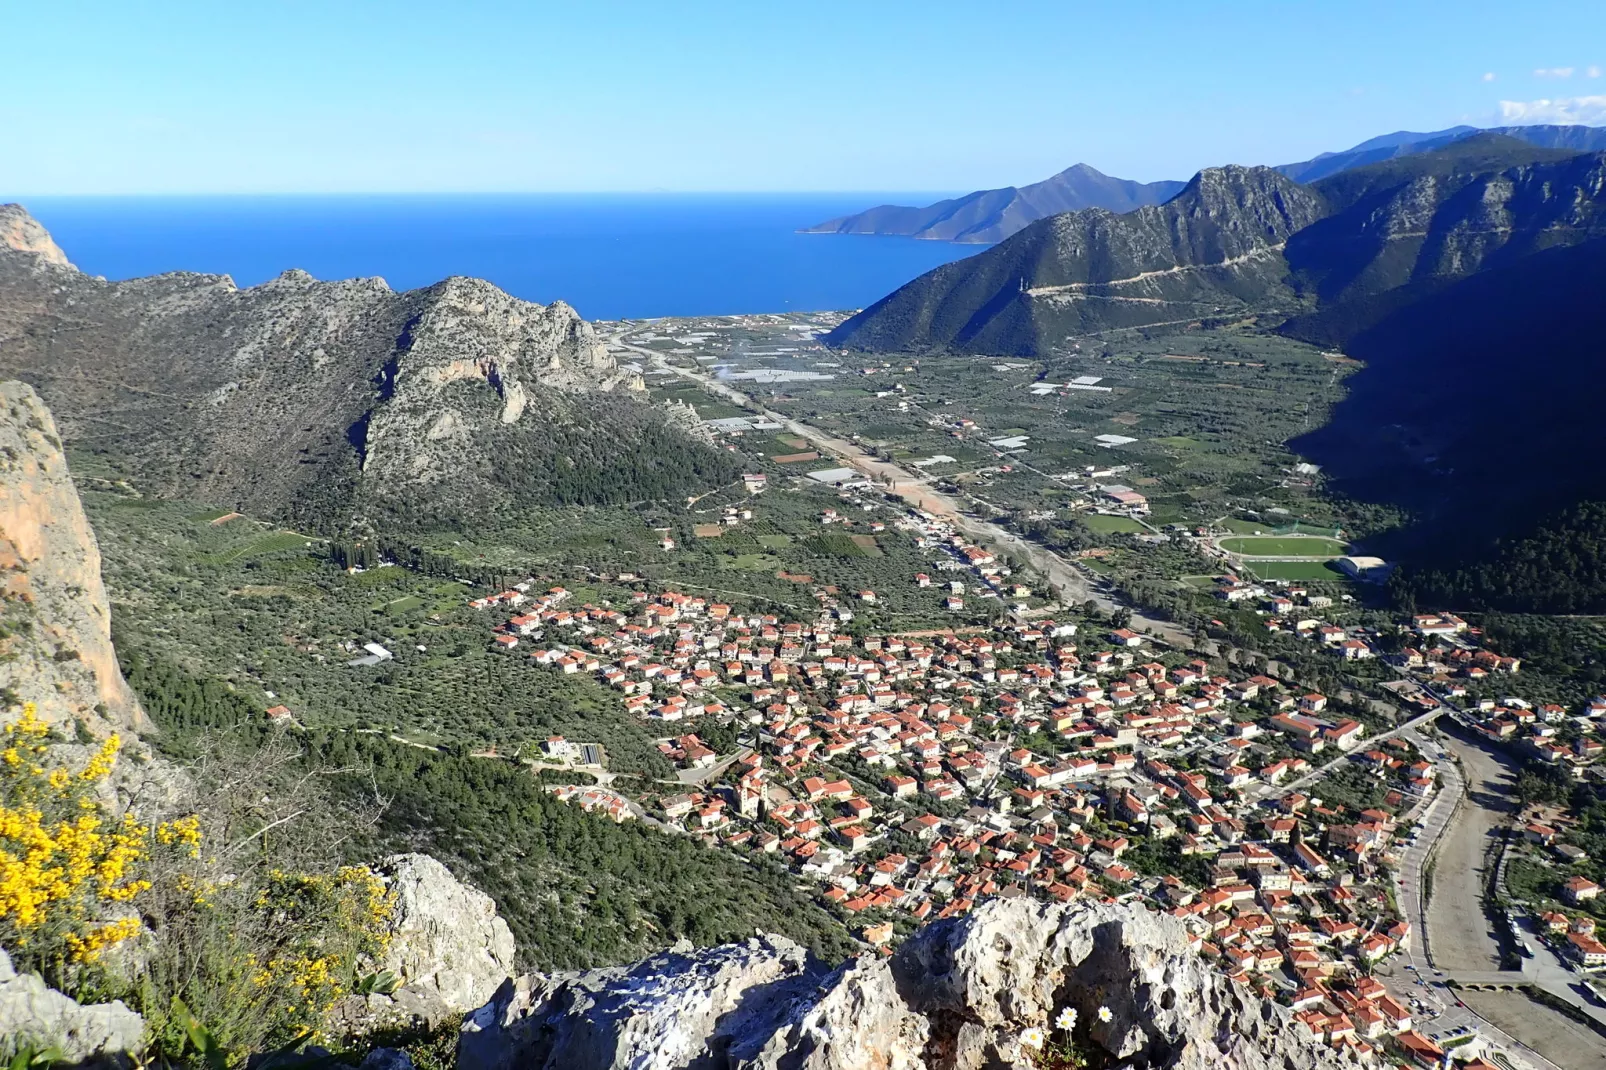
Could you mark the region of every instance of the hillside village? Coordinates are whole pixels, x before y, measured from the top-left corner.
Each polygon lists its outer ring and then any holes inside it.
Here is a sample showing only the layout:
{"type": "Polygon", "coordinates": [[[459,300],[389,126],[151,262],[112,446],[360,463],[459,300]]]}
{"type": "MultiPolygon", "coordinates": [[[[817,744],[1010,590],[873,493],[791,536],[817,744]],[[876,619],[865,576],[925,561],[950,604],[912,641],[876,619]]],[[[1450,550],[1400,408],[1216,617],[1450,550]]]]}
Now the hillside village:
{"type": "MultiPolygon", "coordinates": [[[[775,855],[848,919],[866,944],[889,949],[923,920],[963,914],[986,897],[1138,899],[1185,920],[1199,951],[1231,978],[1295,1009],[1300,1028],[1335,1045],[1371,1053],[1394,1037],[1393,1051],[1429,1059],[1435,1042],[1414,1029],[1416,1000],[1371,978],[1374,967],[1412,942],[1412,925],[1396,907],[1390,873],[1436,783],[1436,765],[1371,712],[1265,674],[1181,654],[1129,629],[1021,609],[993,626],[918,635],[851,635],[854,598],[824,595],[811,623],[750,614],[700,595],[638,589],[628,605],[575,604],[565,587],[537,591],[533,582],[474,601],[496,621],[493,644],[541,671],[590,674],[618,691],[627,710],[664,727],[660,751],[678,768],[683,787],[627,796],[603,786],[558,785],[553,791],[620,821],[643,817],[727,850],[775,855]],[[721,754],[702,737],[734,730],[739,745],[721,754]]],[[[1519,663],[1484,650],[1459,618],[1419,616],[1408,624],[1418,643],[1383,655],[1377,636],[1322,620],[1333,600],[1298,585],[1254,585],[1226,575],[1217,589],[1223,601],[1257,600],[1273,628],[1282,623],[1340,659],[1383,657],[1395,669],[1403,721],[1455,700],[1478,673],[1518,673],[1519,663]]],[[[907,582],[929,588],[934,573],[964,575],[948,583],[1006,599],[1029,592],[988,550],[970,544],[946,521],[914,511],[893,522],[932,562],[907,582]]],[[[1557,713],[1513,699],[1468,710],[1492,735],[1542,738],[1557,713]]],[[[1580,772],[1601,752],[1594,734],[1564,755],[1545,742],[1534,744],[1580,772]]],[[[543,743],[541,761],[581,765],[580,745],[556,738],[543,743]]],[[[1593,732],[1606,700],[1584,712],[1593,732]]]]}

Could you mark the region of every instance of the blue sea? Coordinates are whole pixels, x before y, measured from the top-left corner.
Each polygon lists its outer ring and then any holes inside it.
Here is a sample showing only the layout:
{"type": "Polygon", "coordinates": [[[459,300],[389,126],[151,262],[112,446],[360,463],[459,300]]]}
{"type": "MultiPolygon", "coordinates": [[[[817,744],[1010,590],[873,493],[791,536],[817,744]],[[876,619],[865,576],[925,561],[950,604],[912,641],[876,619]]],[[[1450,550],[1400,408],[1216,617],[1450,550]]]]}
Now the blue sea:
{"type": "Polygon", "coordinates": [[[295,266],[323,279],[380,275],[396,290],[425,286],[453,274],[486,278],[518,297],[543,303],[562,298],[590,320],[861,308],[931,268],[979,252],[978,247],[900,238],[797,234],[798,228],[883,203],[924,204],[943,195],[932,193],[856,193],[852,194],[426,195],[131,197],[34,197],[22,201],[80,269],[115,280],[175,270],[227,273],[241,286],[254,285],[295,266]]]}

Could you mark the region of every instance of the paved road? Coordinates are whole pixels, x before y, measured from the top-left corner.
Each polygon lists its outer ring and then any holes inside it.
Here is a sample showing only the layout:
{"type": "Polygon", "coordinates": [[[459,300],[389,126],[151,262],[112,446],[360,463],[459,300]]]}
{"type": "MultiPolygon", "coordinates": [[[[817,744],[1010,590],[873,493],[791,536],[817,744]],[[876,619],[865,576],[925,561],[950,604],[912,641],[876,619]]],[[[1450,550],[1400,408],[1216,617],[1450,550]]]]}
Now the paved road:
{"type": "MultiPolygon", "coordinates": [[[[1316,766],[1309,772],[1292,781],[1275,784],[1263,784],[1244,794],[1243,799],[1251,805],[1276,795],[1284,795],[1315,783],[1352,759],[1355,750],[1341,752],[1338,756],[1322,765],[1316,766]]],[[[1357,749],[1364,747],[1368,749],[1389,738],[1408,732],[1429,722],[1440,714],[1440,710],[1433,710],[1398,725],[1382,733],[1364,739],[1357,749]]]]}
{"type": "Polygon", "coordinates": [[[1174,624],[1147,615],[1112,598],[1107,585],[1055,553],[997,525],[965,515],[958,501],[934,489],[928,479],[891,462],[883,461],[849,441],[767,408],[750,396],[710,376],[668,362],[663,354],[631,343],[626,332],[607,339],[710,392],[765,418],[780,423],[786,430],[853,467],[915,507],[949,521],[972,538],[1024,559],[1047,578],[1063,602],[1077,604],[1092,600],[1108,613],[1120,607],[1130,611],[1132,628],[1145,629],[1178,646],[1191,645],[1191,635],[1174,624]]]}

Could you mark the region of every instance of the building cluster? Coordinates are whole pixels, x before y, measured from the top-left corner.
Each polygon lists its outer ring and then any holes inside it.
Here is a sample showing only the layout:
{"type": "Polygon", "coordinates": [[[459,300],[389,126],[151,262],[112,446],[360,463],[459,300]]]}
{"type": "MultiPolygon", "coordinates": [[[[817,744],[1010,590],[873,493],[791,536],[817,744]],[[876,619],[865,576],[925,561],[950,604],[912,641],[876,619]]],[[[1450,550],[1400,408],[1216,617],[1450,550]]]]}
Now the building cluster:
{"type": "MultiPolygon", "coordinates": [[[[1304,1027],[1337,1044],[1367,1047],[1381,1035],[1409,1031],[1409,1013],[1364,986],[1365,971],[1411,940],[1410,928],[1380,892],[1401,816],[1432,789],[1432,767],[1400,738],[1369,742],[1364,726],[1319,695],[1271,678],[1160,649],[1139,633],[1017,614],[989,627],[918,636],[849,634],[840,605],[825,606],[812,621],[787,621],[679,592],[635,593],[627,606],[574,605],[562,587],[541,593],[515,589],[475,603],[509,612],[494,641],[548,671],[589,674],[619,692],[627,710],[665,727],[659,751],[683,772],[683,789],[631,799],[658,820],[724,848],[771,857],[807,880],[875,945],[890,942],[898,924],[961,914],[989,896],[1131,898],[1174,914],[1224,973],[1299,1010],[1304,1027]],[[1385,787],[1381,806],[1358,811],[1322,798],[1323,778],[1334,761],[1385,787]],[[698,732],[707,723],[738,734],[740,749],[721,757],[698,732]]],[[[971,585],[1008,592],[1000,563],[931,521],[915,520],[911,535],[934,552],[932,571],[967,571],[971,585]]],[[[583,804],[629,812],[593,789],[563,789],[583,804]]]]}

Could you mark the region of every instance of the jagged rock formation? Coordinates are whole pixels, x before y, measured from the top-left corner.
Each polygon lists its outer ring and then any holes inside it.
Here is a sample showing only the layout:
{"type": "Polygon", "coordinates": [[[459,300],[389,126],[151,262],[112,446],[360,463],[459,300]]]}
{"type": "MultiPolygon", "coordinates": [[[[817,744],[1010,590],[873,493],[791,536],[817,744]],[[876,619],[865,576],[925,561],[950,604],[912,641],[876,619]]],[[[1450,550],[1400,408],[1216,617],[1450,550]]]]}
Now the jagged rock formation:
{"type": "Polygon", "coordinates": [[[513,935],[488,895],[457,880],[444,865],[429,855],[414,853],[389,857],[377,868],[396,900],[390,925],[391,939],[383,968],[393,972],[403,985],[433,988],[447,1006],[460,1012],[477,1008],[491,998],[504,980],[514,972],[516,949],[513,935]]]}
{"type": "Polygon", "coordinates": [[[99,549],[73,484],[50,411],[28,385],[15,381],[0,383],[0,710],[33,701],[42,719],[66,726],[70,737],[75,719],[97,734],[148,727],[142,710],[122,677],[110,638],[110,607],[101,579],[99,549]]]}
{"type": "Polygon", "coordinates": [[[1021,1042],[1027,1028],[1049,1028],[1059,1011],[1069,1006],[1080,1013],[1073,1041],[1138,1070],[1164,1067],[1173,1070],[1332,1070],[1348,1059],[1295,1034],[1287,1011],[1243,991],[1198,959],[1180,922],[1133,907],[994,900],[964,918],[927,925],[890,959],[866,956],[830,971],[789,941],[771,935],[704,951],[674,950],[629,967],[513,979],[465,1023],[459,1049],[460,1070],[598,1070],[704,1068],[743,1070],[971,1070],[1031,1066],[1021,1042]]]}
{"type": "MultiPolygon", "coordinates": [[[[126,469],[142,490],[331,526],[371,510],[403,512],[422,500],[443,514],[504,508],[522,495],[538,497],[572,469],[569,481],[630,497],[629,474],[613,470],[640,443],[652,458],[671,452],[659,438],[683,439],[650,407],[632,398],[640,378],[620,371],[589,325],[561,301],[545,306],[519,300],[480,280],[453,278],[420,290],[396,294],[380,278],[321,282],[298,270],[242,291],[226,276],[177,273],[113,283],[75,270],[43,230],[17,206],[6,206],[0,226],[0,374],[32,382],[53,408],[68,444],[126,469]]],[[[695,478],[697,466],[669,457],[656,475],[668,484],[695,478]]]]}
{"type": "Polygon", "coordinates": [[[143,1049],[144,1019],[120,1001],[84,1006],[46,985],[37,974],[16,974],[9,956],[0,949],[0,1041],[27,1043],[59,1049],[63,1062],[77,1064],[103,1057],[137,1053],[143,1049]]]}

